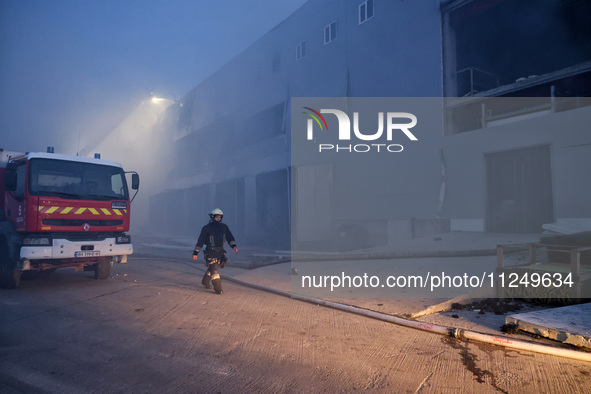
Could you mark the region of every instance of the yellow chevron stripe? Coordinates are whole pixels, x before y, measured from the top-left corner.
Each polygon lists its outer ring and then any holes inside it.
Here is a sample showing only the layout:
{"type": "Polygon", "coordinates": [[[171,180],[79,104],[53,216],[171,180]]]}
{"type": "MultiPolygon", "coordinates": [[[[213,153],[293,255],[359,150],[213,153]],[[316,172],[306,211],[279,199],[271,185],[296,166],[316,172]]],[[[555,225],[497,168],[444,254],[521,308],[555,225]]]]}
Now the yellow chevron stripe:
{"type": "MultiPolygon", "coordinates": [[[[62,208],[58,206],[47,207],[45,206],[38,206],[38,210],[42,211],[46,208],[45,214],[51,214],[57,211],[61,214],[67,214],[72,212],[76,208],[72,207],[64,207],[62,208]]],[[[120,216],[127,214],[127,209],[114,209],[110,210],[106,208],[100,208],[100,211],[104,214],[109,216],[114,214],[120,216]]],[[[79,215],[83,213],[87,210],[94,215],[100,215],[99,209],[94,208],[90,207],[81,207],[76,209],[73,213],[79,215]]]]}

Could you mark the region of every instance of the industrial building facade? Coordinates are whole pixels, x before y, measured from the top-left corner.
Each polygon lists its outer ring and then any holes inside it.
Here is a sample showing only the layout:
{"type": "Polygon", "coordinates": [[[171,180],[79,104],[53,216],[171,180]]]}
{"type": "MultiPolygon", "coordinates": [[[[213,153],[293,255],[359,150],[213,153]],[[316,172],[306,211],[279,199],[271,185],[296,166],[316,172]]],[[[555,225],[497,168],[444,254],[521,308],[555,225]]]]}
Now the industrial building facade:
{"type": "Polygon", "coordinates": [[[421,160],[420,182],[398,182],[400,186],[387,201],[395,198],[400,209],[366,210],[355,224],[340,221],[337,212],[321,224],[324,242],[337,241],[348,233],[365,237],[358,247],[397,241],[441,231],[542,232],[542,225],[562,219],[591,219],[590,182],[585,180],[585,169],[591,167],[591,134],[583,119],[591,119],[591,31],[586,22],[591,14],[591,1],[538,2],[514,0],[399,1],[381,0],[312,0],[191,91],[182,100],[183,106],[171,106],[157,128],[170,137],[169,176],[162,183],[164,191],[150,197],[152,227],[175,234],[196,234],[211,208],[222,207],[227,222],[241,243],[286,248],[290,246],[294,177],[315,174],[324,181],[309,184],[327,198],[339,192],[338,175],[325,167],[294,169],[291,160],[292,97],[376,97],[441,98],[442,126],[410,161],[421,160]]]}

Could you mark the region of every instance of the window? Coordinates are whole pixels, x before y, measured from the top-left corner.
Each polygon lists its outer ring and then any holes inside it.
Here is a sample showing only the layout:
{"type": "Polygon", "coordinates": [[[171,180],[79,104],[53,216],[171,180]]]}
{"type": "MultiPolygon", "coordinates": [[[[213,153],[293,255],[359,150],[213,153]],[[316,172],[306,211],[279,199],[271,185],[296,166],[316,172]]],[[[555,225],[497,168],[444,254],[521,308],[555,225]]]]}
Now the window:
{"type": "Polygon", "coordinates": [[[337,35],[337,23],[338,22],[334,21],[333,22],[326,26],[325,25],[324,32],[324,43],[325,45],[331,42],[336,39],[337,35]]]}
{"type": "Polygon", "coordinates": [[[296,60],[299,60],[306,56],[306,42],[304,41],[302,42],[296,46],[296,60]]]}
{"type": "Polygon", "coordinates": [[[29,191],[31,195],[48,196],[55,196],[69,198],[101,200],[128,199],[128,192],[123,169],[116,167],[80,162],[37,158],[30,160],[29,185],[29,191]]]}
{"type": "Polygon", "coordinates": [[[123,183],[124,177],[119,174],[120,173],[116,173],[111,175],[111,188],[112,188],[111,192],[116,195],[116,194],[123,195],[125,194],[126,185],[123,183]]]}
{"type": "Polygon", "coordinates": [[[372,18],[373,18],[374,14],[374,0],[367,0],[365,1],[359,5],[359,23],[360,25],[372,18]]]}
{"type": "Polygon", "coordinates": [[[25,178],[26,166],[24,162],[21,162],[16,169],[17,177],[17,182],[16,189],[14,193],[14,196],[16,200],[21,201],[24,199],[25,191],[25,178]]]}

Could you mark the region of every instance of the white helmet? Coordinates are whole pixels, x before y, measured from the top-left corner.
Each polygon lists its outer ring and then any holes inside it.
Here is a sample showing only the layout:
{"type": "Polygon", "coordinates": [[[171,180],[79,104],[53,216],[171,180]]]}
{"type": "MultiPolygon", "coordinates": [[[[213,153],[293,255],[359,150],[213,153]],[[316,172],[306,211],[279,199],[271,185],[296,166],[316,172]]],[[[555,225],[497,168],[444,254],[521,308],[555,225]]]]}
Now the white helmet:
{"type": "Polygon", "coordinates": [[[220,215],[223,219],[223,213],[221,209],[217,208],[211,211],[209,215],[212,219],[217,215],[220,215]]]}

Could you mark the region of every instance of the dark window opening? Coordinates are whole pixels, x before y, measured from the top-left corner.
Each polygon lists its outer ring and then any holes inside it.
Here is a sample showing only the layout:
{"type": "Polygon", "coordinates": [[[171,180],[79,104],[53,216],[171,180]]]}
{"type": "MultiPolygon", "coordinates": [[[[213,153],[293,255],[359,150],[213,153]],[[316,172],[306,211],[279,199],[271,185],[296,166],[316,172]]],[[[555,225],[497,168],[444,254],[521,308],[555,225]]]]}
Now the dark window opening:
{"type": "Polygon", "coordinates": [[[297,45],[296,50],[296,60],[299,60],[306,56],[306,42],[304,41],[297,45]]]}
{"type": "Polygon", "coordinates": [[[361,24],[372,18],[374,15],[374,1],[372,0],[367,0],[359,5],[359,24],[361,24]]]}
{"type": "MultiPolygon", "coordinates": [[[[473,1],[463,5],[459,2],[448,2],[442,11],[444,19],[445,49],[448,53],[446,60],[446,96],[469,96],[509,85],[529,86],[545,75],[562,70],[567,73],[570,67],[591,62],[591,0],[544,1],[526,0],[495,0],[493,1],[473,1]]],[[[572,93],[583,96],[591,96],[591,88],[588,84],[585,90],[572,93]]],[[[549,91],[544,96],[551,95],[549,91]]]]}
{"type": "Polygon", "coordinates": [[[336,39],[337,35],[337,22],[335,21],[324,27],[324,44],[327,44],[331,42],[336,39]]]}

